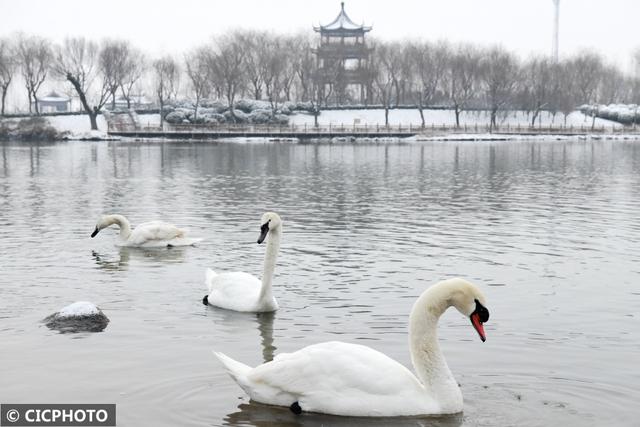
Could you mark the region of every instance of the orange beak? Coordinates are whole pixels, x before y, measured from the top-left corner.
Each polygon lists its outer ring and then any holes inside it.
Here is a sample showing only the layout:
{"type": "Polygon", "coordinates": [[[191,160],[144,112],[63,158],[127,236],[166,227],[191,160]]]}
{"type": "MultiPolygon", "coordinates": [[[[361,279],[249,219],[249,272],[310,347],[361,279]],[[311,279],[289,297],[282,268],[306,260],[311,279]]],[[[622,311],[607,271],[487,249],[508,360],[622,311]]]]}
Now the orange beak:
{"type": "Polygon", "coordinates": [[[480,315],[476,312],[475,312],[470,315],[471,322],[473,326],[478,333],[482,342],[485,342],[486,340],[485,332],[484,331],[483,324],[480,319],[480,315]]]}

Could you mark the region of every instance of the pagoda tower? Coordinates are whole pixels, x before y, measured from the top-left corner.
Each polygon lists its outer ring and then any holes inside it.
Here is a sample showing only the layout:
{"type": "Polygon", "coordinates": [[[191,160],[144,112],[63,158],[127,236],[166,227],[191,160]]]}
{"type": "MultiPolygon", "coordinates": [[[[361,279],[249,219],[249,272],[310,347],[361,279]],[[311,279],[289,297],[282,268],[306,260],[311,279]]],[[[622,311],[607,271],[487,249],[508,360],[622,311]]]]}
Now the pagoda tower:
{"type": "Polygon", "coordinates": [[[317,71],[316,77],[321,97],[325,103],[332,102],[337,105],[353,103],[367,104],[371,83],[371,75],[369,66],[372,49],[366,46],[365,36],[373,27],[355,24],[345,12],[344,3],[342,1],[340,14],[327,25],[314,26],[314,30],[320,34],[320,42],[315,50],[317,71]]]}

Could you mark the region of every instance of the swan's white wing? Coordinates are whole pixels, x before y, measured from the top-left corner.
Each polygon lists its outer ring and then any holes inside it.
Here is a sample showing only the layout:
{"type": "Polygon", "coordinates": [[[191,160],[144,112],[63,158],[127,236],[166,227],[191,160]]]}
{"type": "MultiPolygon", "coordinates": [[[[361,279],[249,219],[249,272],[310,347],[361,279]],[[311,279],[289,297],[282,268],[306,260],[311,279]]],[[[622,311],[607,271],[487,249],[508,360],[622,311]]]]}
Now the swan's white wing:
{"type": "Polygon", "coordinates": [[[212,276],[207,282],[210,292],[208,299],[209,304],[222,308],[238,311],[255,311],[257,306],[262,283],[259,279],[250,274],[242,272],[228,272],[212,276]]]}
{"type": "Polygon", "coordinates": [[[263,403],[289,406],[296,400],[304,411],[328,413],[338,415],[367,416],[393,416],[438,413],[438,406],[415,376],[404,366],[385,355],[366,346],[337,342],[327,342],[306,347],[293,353],[279,355],[272,361],[256,367],[248,374],[245,389],[252,399],[263,403]]]}
{"type": "Polygon", "coordinates": [[[171,224],[160,221],[152,221],[140,224],[133,230],[127,241],[128,244],[135,245],[142,245],[150,243],[155,243],[168,244],[175,239],[184,238],[185,231],[171,224]]]}
{"type": "Polygon", "coordinates": [[[216,272],[209,268],[208,268],[205,273],[205,283],[207,286],[208,292],[211,293],[213,289],[213,282],[214,278],[218,275],[216,272]]]}

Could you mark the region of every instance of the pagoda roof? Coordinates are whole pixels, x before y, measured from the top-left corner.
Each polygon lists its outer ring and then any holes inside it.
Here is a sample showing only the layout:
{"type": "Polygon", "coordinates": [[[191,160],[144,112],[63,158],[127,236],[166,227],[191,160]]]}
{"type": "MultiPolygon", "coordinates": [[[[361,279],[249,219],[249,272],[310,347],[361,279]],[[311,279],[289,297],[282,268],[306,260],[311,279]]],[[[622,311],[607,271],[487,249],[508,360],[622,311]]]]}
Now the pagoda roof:
{"type": "Polygon", "coordinates": [[[43,102],[69,102],[71,98],[61,96],[57,93],[54,90],[47,95],[38,99],[38,101],[43,102]]]}
{"type": "Polygon", "coordinates": [[[315,31],[359,31],[367,32],[371,30],[370,26],[359,25],[353,22],[346,13],[344,7],[344,1],[341,4],[341,10],[337,17],[330,23],[326,25],[321,25],[318,27],[314,27],[315,31]]]}

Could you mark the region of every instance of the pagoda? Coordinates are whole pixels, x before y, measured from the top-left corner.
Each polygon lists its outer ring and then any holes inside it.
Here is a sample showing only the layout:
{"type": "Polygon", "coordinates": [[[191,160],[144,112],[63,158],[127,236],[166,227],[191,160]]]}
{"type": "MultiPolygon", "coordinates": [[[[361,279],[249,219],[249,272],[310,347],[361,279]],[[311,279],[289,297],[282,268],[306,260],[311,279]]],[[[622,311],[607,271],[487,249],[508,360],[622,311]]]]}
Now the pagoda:
{"type": "Polygon", "coordinates": [[[317,71],[316,76],[321,98],[326,103],[332,101],[338,104],[356,103],[367,104],[371,90],[371,75],[369,66],[372,49],[366,46],[365,36],[373,27],[355,24],[345,12],[344,3],[342,1],[340,13],[330,24],[314,27],[314,31],[320,33],[320,42],[315,50],[317,71]]]}

